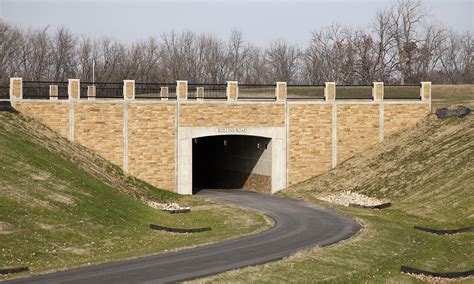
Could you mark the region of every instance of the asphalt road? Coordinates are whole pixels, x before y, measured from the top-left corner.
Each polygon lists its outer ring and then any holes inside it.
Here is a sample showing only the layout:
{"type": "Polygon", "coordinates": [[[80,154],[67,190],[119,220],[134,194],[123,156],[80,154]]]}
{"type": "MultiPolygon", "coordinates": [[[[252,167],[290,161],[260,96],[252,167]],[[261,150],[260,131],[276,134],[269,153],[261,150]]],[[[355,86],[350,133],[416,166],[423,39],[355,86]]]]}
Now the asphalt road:
{"type": "Polygon", "coordinates": [[[161,283],[182,281],[220,273],[232,269],[278,260],[299,250],[316,246],[324,246],[332,244],[349,237],[358,231],[360,227],[354,220],[333,211],[321,207],[313,206],[294,200],[247,191],[235,190],[204,190],[199,193],[202,197],[257,210],[266,214],[275,220],[275,226],[261,233],[215,244],[169,253],[137,258],[47,274],[10,281],[12,283],[161,283]]]}

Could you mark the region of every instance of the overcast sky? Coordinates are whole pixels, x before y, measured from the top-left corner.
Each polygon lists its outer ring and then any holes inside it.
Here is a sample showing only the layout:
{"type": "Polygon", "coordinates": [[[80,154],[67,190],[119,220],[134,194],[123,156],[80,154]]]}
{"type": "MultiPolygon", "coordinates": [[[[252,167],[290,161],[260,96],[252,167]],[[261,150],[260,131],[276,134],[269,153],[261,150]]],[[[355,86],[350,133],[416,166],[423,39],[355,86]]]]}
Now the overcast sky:
{"type": "MultiPolygon", "coordinates": [[[[120,1],[104,0],[100,1],[82,0],[51,0],[47,1],[19,0],[0,0],[0,16],[4,21],[28,28],[36,28],[48,26],[53,31],[59,26],[65,26],[78,35],[101,36],[105,35],[127,42],[145,39],[150,36],[158,36],[163,32],[188,30],[213,34],[224,39],[228,37],[232,28],[242,31],[246,40],[262,45],[274,39],[283,39],[305,45],[309,41],[311,31],[336,23],[352,26],[367,26],[377,10],[390,6],[391,1],[373,0],[305,0],[279,0],[275,1],[265,0],[209,0],[205,1],[175,0],[120,1]]],[[[440,25],[462,32],[468,30],[473,31],[474,0],[424,0],[425,7],[440,25]]]]}

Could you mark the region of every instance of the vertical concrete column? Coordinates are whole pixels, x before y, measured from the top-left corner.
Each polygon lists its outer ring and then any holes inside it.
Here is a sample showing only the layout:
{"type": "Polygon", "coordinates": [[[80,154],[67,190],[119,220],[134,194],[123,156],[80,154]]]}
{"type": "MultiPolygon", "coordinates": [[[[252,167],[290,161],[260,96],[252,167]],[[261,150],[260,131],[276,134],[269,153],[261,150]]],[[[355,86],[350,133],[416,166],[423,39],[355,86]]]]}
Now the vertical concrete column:
{"type": "Polygon", "coordinates": [[[287,83],[285,82],[276,82],[276,100],[279,101],[286,101],[287,97],[287,83]]]}
{"type": "Polygon", "coordinates": [[[23,96],[22,79],[23,78],[10,78],[10,87],[9,92],[10,100],[21,100],[23,96]]]}
{"type": "Polygon", "coordinates": [[[421,101],[430,103],[429,104],[429,112],[431,113],[431,91],[431,82],[421,82],[421,83],[420,91],[421,101]]]}
{"type": "Polygon", "coordinates": [[[187,100],[188,96],[188,82],[184,80],[178,80],[177,83],[176,93],[177,95],[177,100],[180,101],[187,100]]]}
{"type": "Polygon", "coordinates": [[[372,95],[373,100],[376,101],[382,101],[384,98],[384,83],[382,82],[373,82],[372,95]]]}
{"type": "Polygon", "coordinates": [[[80,80],[78,79],[68,79],[68,99],[71,100],[79,100],[80,98],[80,80]]]}
{"type": "Polygon", "coordinates": [[[164,101],[168,100],[169,95],[169,91],[168,87],[161,87],[160,94],[161,100],[164,101]]]}
{"type": "Polygon", "coordinates": [[[87,96],[88,100],[95,100],[96,96],[96,86],[92,85],[93,86],[88,86],[87,89],[87,96]]]}
{"type": "Polygon", "coordinates": [[[204,99],[204,87],[196,87],[196,97],[197,101],[203,101],[204,99]]]}
{"type": "Polygon", "coordinates": [[[50,85],[49,94],[50,100],[58,100],[58,85],[50,85]]]}
{"type": "Polygon", "coordinates": [[[227,94],[227,101],[237,101],[238,97],[238,82],[236,81],[227,81],[226,96],[227,94]]]}
{"type": "Polygon", "coordinates": [[[124,100],[134,100],[135,98],[135,80],[123,80],[124,84],[123,85],[123,92],[124,100]]]}
{"type": "Polygon", "coordinates": [[[384,83],[382,82],[373,82],[372,95],[373,101],[378,102],[379,104],[379,142],[382,142],[384,138],[384,102],[383,104],[384,96],[384,83]]]}
{"type": "Polygon", "coordinates": [[[324,93],[326,102],[327,101],[334,101],[336,97],[336,87],[335,82],[325,82],[325,86],[324,93]]]}

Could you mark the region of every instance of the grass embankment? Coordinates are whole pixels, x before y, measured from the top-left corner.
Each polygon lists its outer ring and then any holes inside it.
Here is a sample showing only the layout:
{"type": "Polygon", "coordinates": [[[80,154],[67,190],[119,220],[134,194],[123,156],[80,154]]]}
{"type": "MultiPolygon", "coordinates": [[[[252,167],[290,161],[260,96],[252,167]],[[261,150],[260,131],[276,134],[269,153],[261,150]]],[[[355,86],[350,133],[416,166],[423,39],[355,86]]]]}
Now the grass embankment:
{"type": "MultiPolygon", "coordinates": [[[[320,282],[355,283],[416,283],[422,280],[399,272],[400,265],[405,265],[432,271],[461,271],[474,269],[474,233],[452,235],[435,235],[413,229],[414,224],[439,229],[448,229],[474,225],[474,114],[463,119],[455,118],[439,120],[433,115],[415,127],[386,138],[385,142],[375,145],[371,150],[356,156],[343,163],[333,170],[283,191],[283,195],[333,208],[357,219],[364,227],[360,233],[350,239],[329,247],[300,253],[281,261],[234,271],[202,280],[202,282],[258,282],[297,283],[320,282]],[[345,207],[318,200],[319,196],[349,190],[372,196],[391,199],[393,206],[382,210],[359,209],[345,207]]],[[[474,95],[461,92],[459,98],[472,100],[474,95]]],[[[449,105],[457,103],[436,94],[435,99],[445,100],[449,105]]],[[[463,282],[473,282],[472,278],[463,282]]]]}
{"type": "MultiPolygon", "coordinates": [[[[260,214],[192,197],[186,197],[155,188],[144,182],[125,176],[119,169],[83,147],[68,142],[46,127],[19,114],[0,112],[0,268],[27,266],[35,273],[155,253],[190,246],[218,241],[259,231],[269,226],[268,221],[260,214]],[[192,213],[171,215],[144,205],[143,200],[151,200],[159,202],[173,201],[192,206],[192,213]],[[210,226],[213,231],[195,234],[175,234],[150,230],[147,226],[151,223],[184,228],[210,226]]],[[[25,277],[31,272],[20,274],[25,277]]]]}

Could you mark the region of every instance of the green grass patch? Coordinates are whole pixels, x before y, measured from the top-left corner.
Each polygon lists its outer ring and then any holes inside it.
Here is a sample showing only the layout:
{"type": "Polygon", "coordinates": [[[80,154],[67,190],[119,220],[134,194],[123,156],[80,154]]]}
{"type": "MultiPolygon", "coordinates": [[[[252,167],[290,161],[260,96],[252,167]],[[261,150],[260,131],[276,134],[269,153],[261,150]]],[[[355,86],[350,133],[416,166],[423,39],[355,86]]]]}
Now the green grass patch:
{"type": "MultiPolygon", "coordinates": [[[[120,191],[88,172],[92,166],[83,160],[81,169],[76,163],[64,158],[61,151],[51,151],[43,146],[54,140],[37,140],[43,135],[25,136],[20,126],[22,122],[27,122],[19,114],[0,115],[0,228],[0,268],[27,266],[32,270],[18,275],[62,269],[125,258],[157,253],[192,246],[220,241],[245,234],[254,233],[270,226],[265,217],[254,212],[200,199],[196,197],[181,197],[173,193],[153,187],[145,182],[132,178],[124,178],[122,173],[117,167],[106,164],[99,157],[96,161],[104,171],[97,176],[107,175],[112,179],[121,181],[124,192],[120,191]],[[191,214],[170,214],[152,208],[139,201],[141,197],[157,201],[177,200],[182,204],[192,206],[191,214]],[[175,234],[152,230],[148,227],[150,223],[182,228],[201,227],[212,227],[212,231],[193,234],[175,234]],[[18,128],[6,122],[8,117],[16,121],[18,128]]],[[[88,156],[87,152],[83,151],[80,156],[88,156]]],[[[4,279],[8,276],[0,276],[4,279]]]]}
{"type": "MultiPolygon", "coordinates": [[[[360,154],[346,161],[333,170],[282,191],[282,195],[329,207],[353,217],[363,225],[363,229],[355,236],[338,244],[299,253],[284,260],[263,265],[231,271],[220,275],[199,280],[200,282],[225,283],[312,283],[317,282],[340,283],[418,283],[422,280],[399,272],[400,266],[404,265],[435,272],[466,271],[474,268],[474,234],[438,235],[415,230],[414,225],[439,229],[453,229],[474,225],[474,122],[472,115],[462,119],[454,118],[439,120],[434,115],[412,128],[386,138],[384,142],[376,145],[369,151],[360,154]],[[389,198],[393,207],[381,210],[349,208],[321,201],[319,197],[348,190],[371,196],[389,198]]],[[[472,278],[461,281],[472,283],[472,278]]]]}

